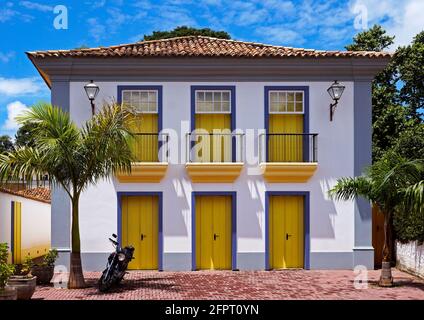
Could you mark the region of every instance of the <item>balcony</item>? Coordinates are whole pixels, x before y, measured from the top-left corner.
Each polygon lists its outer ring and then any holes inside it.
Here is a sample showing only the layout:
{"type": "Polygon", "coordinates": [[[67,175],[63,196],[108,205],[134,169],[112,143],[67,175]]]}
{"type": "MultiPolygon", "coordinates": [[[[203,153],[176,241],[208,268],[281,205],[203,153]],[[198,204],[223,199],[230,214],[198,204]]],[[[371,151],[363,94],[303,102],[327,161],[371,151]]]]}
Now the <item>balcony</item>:
{"type": "Polygon", "coordinates": [[[260,164],[265,180],[271,183],[302,183],[306,182],[312,177],[316,170],[318,165],[317,160],[317,142],[318,134],[307,134],[273,133],[271,134],[263,134],[259,135],[260,164]]]}
{"type": "Polygon", "coordinates": [[[157,183],[161,181],[165,175],[168,167],[166,152],[166,150],[161,150],[160,146],[164,143],[168,143],[169,137],[167,134],[150,133],[135,133],[134,138],[130,146],[133,152],[135,161],[132,164],[131,173],[121,173],[117,174],[118,181],[124,183],[157,183]]]}
{"type": "Polygon", "coordinates": [[[186,140],[187,159],[186,166],[186,170],[193,183],[230,183],[235,181],[240,174],[243,167],[243,159],[242,155],[243,149],[243,134],[225,133],[193,133],[187,133],[186,140]]]}

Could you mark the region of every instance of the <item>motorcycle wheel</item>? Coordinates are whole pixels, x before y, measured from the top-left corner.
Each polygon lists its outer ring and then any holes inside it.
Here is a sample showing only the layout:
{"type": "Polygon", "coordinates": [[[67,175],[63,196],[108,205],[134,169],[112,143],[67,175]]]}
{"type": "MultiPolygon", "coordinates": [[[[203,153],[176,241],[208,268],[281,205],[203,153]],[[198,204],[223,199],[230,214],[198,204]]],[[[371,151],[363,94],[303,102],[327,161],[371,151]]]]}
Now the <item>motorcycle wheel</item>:
{"type": "Polygon", "coordinates": [[[100,292],[107,292],[111,287],[113,283],[111,278],[107,279],[105,278],[105,274],[104,272],[98,282],[98,288],[100,292]]]}

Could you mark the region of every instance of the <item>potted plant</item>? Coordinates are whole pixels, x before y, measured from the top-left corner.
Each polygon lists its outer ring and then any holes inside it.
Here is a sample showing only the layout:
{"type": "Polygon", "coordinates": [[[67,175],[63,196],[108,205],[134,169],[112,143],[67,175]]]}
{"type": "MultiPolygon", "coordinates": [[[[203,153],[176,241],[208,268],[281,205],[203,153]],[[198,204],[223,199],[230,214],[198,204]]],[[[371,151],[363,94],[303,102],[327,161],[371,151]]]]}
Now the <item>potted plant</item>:
{"type": "Polygon", "coordinates": [[[31,274],[31,268],[33,264],[31,257],[27,256],[24,262],[20,268],[15,268],[15,275],[11,276],[8,281],[8,285],[15,288],[17,291],[17,300],[30,300],[35,291],[36,287],[36,281],[37,277],[31,274]]]}
{"type": "Polygon", "coordinates": [[[0,243],[0,300],[17,300],[17,292],[15,288],[7,286],[7,282],[9,278],[14,272],[14,266],[7,263],[8,253],[8,247],[7,243],[0,243]]]}
{"type": "Polygon", "coordinates": [[[44,285],[49,284],[54,274],[54,270],[55,262],[58,256],[58,252],[57,249],[51,249],[44,257],[42,264],[38,265],[34,264],[31,269],[31,274],[37,277],[37,284],[42,284],[44,285]]]}

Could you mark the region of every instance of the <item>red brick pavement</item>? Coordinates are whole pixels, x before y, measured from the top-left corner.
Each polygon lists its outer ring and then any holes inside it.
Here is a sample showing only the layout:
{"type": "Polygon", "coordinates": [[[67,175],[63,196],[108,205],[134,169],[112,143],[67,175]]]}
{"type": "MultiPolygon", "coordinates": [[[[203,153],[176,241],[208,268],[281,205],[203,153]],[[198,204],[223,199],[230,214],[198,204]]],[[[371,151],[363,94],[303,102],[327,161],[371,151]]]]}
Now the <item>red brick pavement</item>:
{"type": "Polygon", "coordinates": [[[79,300],[160,299],[255,299],[411,299],[419,299],[424,300],[424,280],[420,279],[399,271],[394,271],[396,286],[392,288],[381,288],[376,285],[380,272],[372,270],[368,274],[369,285],[367,289],[354,289],[354,271],[324,271],[287,270],[283,271],[254,271],[250,272],[214,271],[179,272],[149,272],[134,271],[127,275],[121,285],[112,292],[104,294],[98,293],[95,286],[99,273],[86,273],[88,288],[79,290],[58,289],[51,286],[38,286],[32,299],[67,300],[79,300]]]}

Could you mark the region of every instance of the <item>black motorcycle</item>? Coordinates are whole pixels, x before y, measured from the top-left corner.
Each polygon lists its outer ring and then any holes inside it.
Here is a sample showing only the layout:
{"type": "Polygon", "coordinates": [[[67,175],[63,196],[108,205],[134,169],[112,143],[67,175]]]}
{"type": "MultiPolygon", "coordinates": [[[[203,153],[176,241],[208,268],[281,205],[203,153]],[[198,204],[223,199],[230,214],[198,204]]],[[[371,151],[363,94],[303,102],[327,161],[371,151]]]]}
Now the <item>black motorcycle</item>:
{"type": "MultiPolygon", "coordinates": [[[[129,262],[133,259],[134,247],[132,246],[128,246],[124,248],[121,247],[118,242],[110,238],[109,239],[115,248],[115,251],[109,255],[107,264],[106,268],[103,272],[101,277],[98,282],[98,287],[100,292],[105,292],[109,290],[112,286],[120,283],[127,272],[126,272],[129,262]]],[[[112,234],[113,238],[117,238],[116,234],[112,234]]]]}

